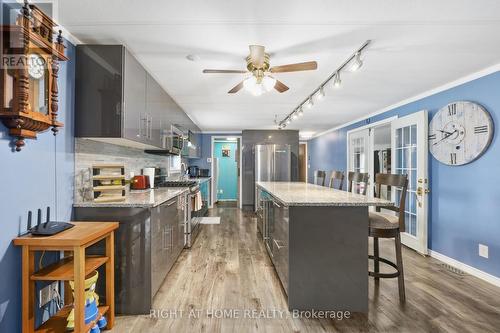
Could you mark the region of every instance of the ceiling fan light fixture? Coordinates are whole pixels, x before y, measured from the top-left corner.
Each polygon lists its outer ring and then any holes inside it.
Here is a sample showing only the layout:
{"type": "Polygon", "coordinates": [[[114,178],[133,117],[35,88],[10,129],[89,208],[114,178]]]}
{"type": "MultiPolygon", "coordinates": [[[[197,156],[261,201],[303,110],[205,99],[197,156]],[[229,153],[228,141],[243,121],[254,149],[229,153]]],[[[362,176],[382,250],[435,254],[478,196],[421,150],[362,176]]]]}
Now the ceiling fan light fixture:
{"type": "Polygon", "coordinates": [[[245,89],[248,91],[252,92],[254,88],[257,84],[257,81],[255,76],[251,76],[244,80],[243,84],[245,89]]]}
{"type": "Polygon", "coordinates": [[[269,92],[270,91],[275,87],[276,83],[276,79],[270,76],[267,76],[267,75],[262,78],[262,85],[263,85],[265,90],[269,92]]]}
{"type": "Polygon", "coordinates": [[[359,52],[357,52],[350,67],[350,71],[355,72],[359,70],[363,65],[363,62],[361,58],[361,53],[359,52]]]}

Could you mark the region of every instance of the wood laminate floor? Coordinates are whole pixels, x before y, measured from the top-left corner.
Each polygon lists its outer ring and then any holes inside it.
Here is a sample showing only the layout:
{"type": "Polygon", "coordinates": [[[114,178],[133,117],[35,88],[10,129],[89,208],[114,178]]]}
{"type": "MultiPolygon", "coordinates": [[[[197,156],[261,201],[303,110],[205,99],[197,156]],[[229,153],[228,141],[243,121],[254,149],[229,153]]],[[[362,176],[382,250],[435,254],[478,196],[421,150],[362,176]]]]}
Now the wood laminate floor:
{"type": "MultiPolygon", "coordinates": [[[[165,280],[154,301],[154,310],[164,310],[160,319],[147,316],[136,316],[118,317],[113,332],[125,333],[140,332],[343,332],[500,332],[500,289],[469,275],[453,273],[444,267],[439,261],[421,256],[410,250],[403,248],[407,301],[405,306],[399,305],[397,279],[382,280],[377,286],[371,278],[369,284],[369,315],[354,314],[352,318],[344,320],[292,318],[287,309],[285,296],[263,244],[258,237],[254,215],[235,208],[223,207],[210,210],[210,216],[222,216],[221,225],[204,225],[192,249],[183,252],[165,280]],[[215,310],[226,310],[225,316],[215,310]],[[248,310],[255,310],[248,319],[248,310]]],[[[394,259],[393,241],[381,241],[381,252],[383,256],[394,259]]]]}

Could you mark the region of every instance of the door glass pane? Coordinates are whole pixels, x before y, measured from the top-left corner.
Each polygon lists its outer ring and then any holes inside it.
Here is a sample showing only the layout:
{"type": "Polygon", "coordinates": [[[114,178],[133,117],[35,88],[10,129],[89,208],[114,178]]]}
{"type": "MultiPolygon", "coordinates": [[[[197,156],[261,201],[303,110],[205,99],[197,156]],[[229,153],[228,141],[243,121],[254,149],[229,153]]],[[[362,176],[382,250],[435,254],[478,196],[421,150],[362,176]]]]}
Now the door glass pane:
{"type": "MultiPolygon", "coordinates": [[[[406,232],[416,237],[417,224],[416,213],[418,203],[416,193],[416,184],[417,148],[416,125],[404,127],[396,130],[396,158],[395,165],[397,174],[403,174],[407,175],[409,179],[409,183],[405,206],[405,220],[406,232]]],[[[399,197],[401,193],[401,189],[396,189],[396,203],[399,207],[399,197]]]]}

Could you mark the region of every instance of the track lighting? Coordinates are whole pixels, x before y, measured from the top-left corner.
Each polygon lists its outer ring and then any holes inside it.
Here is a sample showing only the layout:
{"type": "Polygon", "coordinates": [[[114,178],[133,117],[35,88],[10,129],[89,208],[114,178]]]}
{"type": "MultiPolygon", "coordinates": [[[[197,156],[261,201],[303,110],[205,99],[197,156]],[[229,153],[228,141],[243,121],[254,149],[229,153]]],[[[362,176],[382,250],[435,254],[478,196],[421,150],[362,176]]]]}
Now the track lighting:
{"type": "Polygon", "coordinates": [[[299,104],[298,108],[296,108],[291,112],[279,123],[281,128],[283,128],[292,121],[303,115],[303,107],[312,108],[314,101],[312,100],[319,101],[325,97],[324,87],[331,83],[334,88],[340,88],[342,83],[341,77],[340,73],[344,70],[357,71],[363,66],[363,61],[361,58],[361,54],[364,50],[371,42],[371,40],[367,40],[349,57],[317,88],[304,100],[299,104]]]}
{"type": "Polygon", "coordinates": [[[355,56],[352,64],[350,68],[351,71],[354,72],[358,70],[363,66],[363,62],[361,59],[361,53],[359,52],[357,52],[355,56]]]}
{"type": "Polygon", "coordinates": [[[311,97],[309,97],[309,98],[305,104],[305,106],[309,109],[311,109],[313,105],[313,102],[311,97]]]}
{"type": "Polygon", "coordinates": [[[338,72],[335,74],[335,78],[333,82],[333,87],[337,89],[341,87],[342,82],[340,77],[340,73],[338,72]]]}
{"type": "Polygon", "coordinates": [[[321,100],[325,97],[325,93],[323,87],[321,87],[315,95],[315,99],[319,101],[320,100],[321,100]]]}

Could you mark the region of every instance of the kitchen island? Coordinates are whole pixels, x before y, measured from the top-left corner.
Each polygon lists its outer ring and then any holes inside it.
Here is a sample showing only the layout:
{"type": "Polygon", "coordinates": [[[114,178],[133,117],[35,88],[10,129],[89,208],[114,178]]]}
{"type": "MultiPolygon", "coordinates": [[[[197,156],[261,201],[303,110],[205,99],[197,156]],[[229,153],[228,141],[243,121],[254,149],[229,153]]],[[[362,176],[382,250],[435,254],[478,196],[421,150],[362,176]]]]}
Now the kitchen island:
{"type": "Polygon", "coordinates": [[[390,206],[394,204],[389,201],[351,193],[311,184],[299,182],[256,182],[257,200],[257,215],[266,248],[288,298],[288,306],[290,310],[311,310],[368,312],[368,206],[390,206]]]}

